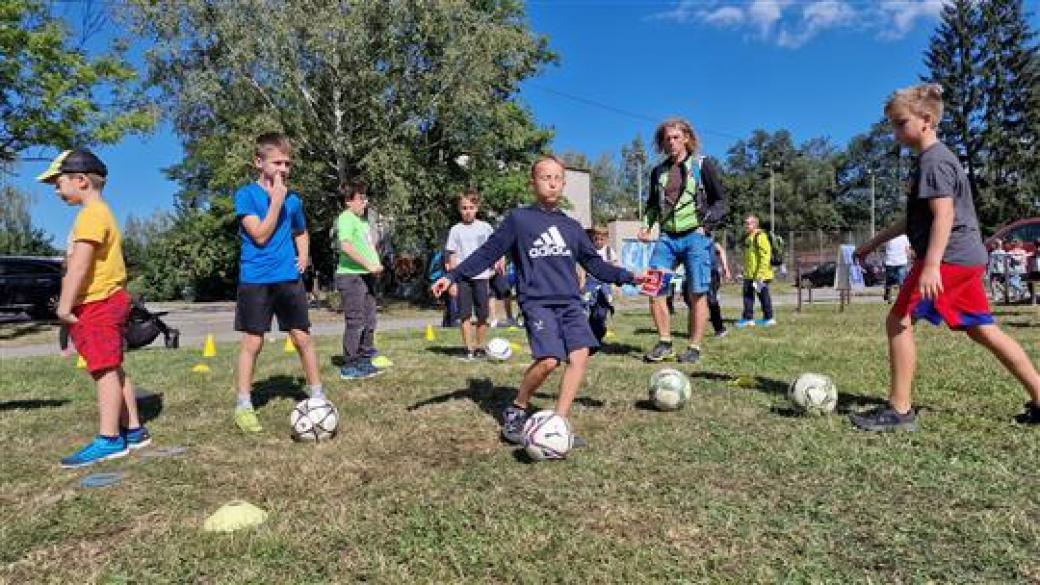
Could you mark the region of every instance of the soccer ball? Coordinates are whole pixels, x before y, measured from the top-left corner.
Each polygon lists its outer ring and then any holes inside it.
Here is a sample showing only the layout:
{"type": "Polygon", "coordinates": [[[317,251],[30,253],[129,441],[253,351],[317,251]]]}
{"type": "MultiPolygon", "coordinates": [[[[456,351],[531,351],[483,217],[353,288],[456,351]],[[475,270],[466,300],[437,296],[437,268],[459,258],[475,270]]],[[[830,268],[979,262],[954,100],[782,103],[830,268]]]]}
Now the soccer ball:
{"type": "Polygon", "coordinates": [[[487,355],[491,358],[497,361],[503,361],[507,360],[511,357],[513,352],[512,347],[509,341],[503,338],[492,338],[487,344],[487,355]]]}
{"type": "Polygon", "coordinates": [[[797,409],[805,413],[818,416],[830,413],[834,410],[837,404],[838,394],[835,386],[829,377],[821,374],[811,373],[802,373],[789,385],[788,396],[797,409]]]}
{"type": "Polygon", "coordinates": [[[317,442],[330,439],[335,435],[338,423],[338,411],[331,402],[323,398],[309,398],[297,403],[292,412],[290,418],[293,437],[297,440],[305,442],[317,442]]]}
{"type": "Polygon", "coordinates": [[[542,410],[529,417],[524,426],[523,433],[523,447],[527,454],[535,461],[562,459],[566,456],[573,444],[573,436],[569,421],[565,418],[550,410],[542,410]]]}
{"type": "Polygon", "coordinates": [[[675,369],[667,368],[655,371],[650,378],[649,387],[649,398],[660,411],[673,411],[681,409],[689,399],[691,394],[691,384],[683,373],[675,369]]]}

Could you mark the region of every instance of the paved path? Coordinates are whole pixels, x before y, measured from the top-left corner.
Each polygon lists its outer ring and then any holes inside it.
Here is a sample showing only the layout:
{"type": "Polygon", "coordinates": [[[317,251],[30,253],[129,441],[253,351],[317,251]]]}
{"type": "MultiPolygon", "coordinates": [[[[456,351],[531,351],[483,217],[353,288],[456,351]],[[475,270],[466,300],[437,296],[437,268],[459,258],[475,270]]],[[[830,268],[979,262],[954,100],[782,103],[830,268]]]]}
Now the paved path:
{"type": "MultiPolygon", "coordinates": [[[[162,319],[168,326],[181,330],[180,343],[182,348],[202,347],[207,335],[212,334],[216,342],[221,343],[238,341],[240,334],[233,330],[234,302],[220,302],[201,304],[175,303],[149,303],[148,307],[152,312],[169,311],[162,319]]],[[[418,317],[379,317],[378,326],[379,331],[410,329],[422,330],[428,323],[437,326],[441,320],[439,311],[430,310],[418,317]]],[[[326,310],[311,310],[312,333],[317,336],[341,336],[343,328],[342,315],[326,310]]],[[[54,342],[0,348],[0,359],[53,355],[60,355],[56,339],[54,342]]],[[[795,292],[774,289],[774,306],[794,306],[798,300],[795,292]]],[[[813,293],[814,304],[833,304],[837,302],[837,293],[831,289],[816,289],[813,293]]],[[[734,310],[741,308],[741,300],[738,295],[729,294],[722,297],[724,312],[728,318],[734,317],[734,310]]],[[[634,312],[644,311],[645,301],[638,299],[625,299],[621,311],[634,312]]],[[[854,303],[876,303],[881,301],[880,292],[868,289],[864,296],[855,296],[854,303]]],[[[284,339],[283,333],[273,331],[268,339],[278,341],[284,339]]],[[[162,339],[161,335],[151,347],[161,347],[162,339]]]]}

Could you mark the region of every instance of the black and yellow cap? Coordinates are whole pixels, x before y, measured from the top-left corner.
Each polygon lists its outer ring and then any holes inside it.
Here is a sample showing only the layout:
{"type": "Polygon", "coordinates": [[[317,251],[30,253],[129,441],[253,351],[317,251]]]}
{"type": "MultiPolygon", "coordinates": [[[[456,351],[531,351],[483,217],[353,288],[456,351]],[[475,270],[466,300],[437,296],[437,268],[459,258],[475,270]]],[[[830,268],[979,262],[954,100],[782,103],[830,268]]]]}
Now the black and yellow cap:
{"type": "Polygon", "coordinates": [[[107,178],[107,168],[97,156],[87,149],[74,149],[65,151],[55,158],[44,172],[36,177],[37,181],[48,183],[53,182],[58,176],[68,173],[86,173],[95,174],[107,178]]]}

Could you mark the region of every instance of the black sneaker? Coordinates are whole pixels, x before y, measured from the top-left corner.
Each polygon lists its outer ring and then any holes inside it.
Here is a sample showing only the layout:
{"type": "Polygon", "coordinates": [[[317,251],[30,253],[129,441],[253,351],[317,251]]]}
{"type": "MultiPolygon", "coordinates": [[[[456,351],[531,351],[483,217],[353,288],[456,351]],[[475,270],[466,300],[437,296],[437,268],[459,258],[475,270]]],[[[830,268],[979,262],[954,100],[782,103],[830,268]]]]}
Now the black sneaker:
{"type": "Polygon", "coordinates": [[[475,352],[476,351],[468,350],[466,352],[458,357],[459,360],[467,362],[471,362],[476,359],[475,352]]]}
{"type": "Polygon", "coordinates": [[[1023,413],[1016,416],[1015,418],[1016,422],[1026,425],[1036,425],[1040,424],[1040,405],[1032,402],[1025,403],[1025,409],[1023,413]]]}
{"type": "Polygon", "coordinates": [[[502,412],[502,422],[501,435],[507,441],[514,444],[521,444],[523,441],[523,429],[528,417],[527,411],[515,405],[510,405],[502,412]]]}
{"type": "Polygon", "coordinates": [[[472,354],[473,359],[487,359],[487,354],[486,350],[482,348],[478,348],[473,351],[472,354]]]}
{"type": "Polygon", "coordinates": [[[659,341],[648,354],[644,355],[644,360],[648,362],[660,362],[670,358],[673,354],[671,342],[659,341]]]}
{"type": "Polygon", "coordinates": [[[692,346],[687,348],[685,352],[681,354],[678,358],[678,362],[683,363],[691,364],[695,363],[700,359],[701,353],[700,349],[692,346]]]}
{"type": "Polygon", "coordinates": [[[849,415],[850,422],[859,429],[870,431],[891,431],[895,430],[914,431],[919,429],[915,412],[912,408],[907,414],[898,413],[889,404],[863,413],[853,413],[849,415]]]}
{"type": "Polygon", "coordinates": [[[582,448],[587,448],[587,442],[582,436],[576,435],[572,435],[572,443],[571,448],[575,449],[582,448]]]}

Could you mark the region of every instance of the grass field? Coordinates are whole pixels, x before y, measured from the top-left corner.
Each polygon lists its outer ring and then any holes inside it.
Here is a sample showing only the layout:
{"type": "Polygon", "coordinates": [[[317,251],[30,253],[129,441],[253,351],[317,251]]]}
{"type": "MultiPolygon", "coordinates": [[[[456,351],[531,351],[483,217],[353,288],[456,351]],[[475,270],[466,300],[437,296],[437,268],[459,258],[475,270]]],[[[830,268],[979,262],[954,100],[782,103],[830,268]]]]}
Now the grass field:
{"type": "MultiPolygon", "coordinates": [[[[842,415],[808,419],[792,413],[783,395],[788,381],[801,371],[827,372],[839,385],[842,412],[875,404],[884,396],[887,368],[881,323],[885,306],[859,305],[844,313],[820,305],[801,315],[781,311],[780,326],[707,341],[704,360],[689,371],[695,396],[683,412],[662,413],[647,409],[645,383],[653,369],[636,358],[654,342],[646,315],[626,314],[615,321],[616,343],[594,359],[571,420],[591,445],[564,462],[530,464],[499,440],[493,414],[511,398],[524,367],[525,351],[506,364],[466,364],[450,356],[458,334],[440,330],[437,341],[424,342],[421,331],[380,335],[379,344],[397,365],[383,377],[350,385],[337,378],[329,359],[338,353],[338,339],[322,338],[320,349],[330,393],[343,418],[338,438],[320,445],[293,444],[288,437],[288,412],[302,395],[299,363],[278,344],[269,344],[260,362],[256,396],[264,433],[245,437],[231,426],[233,346],[219,346],[210,375],[189,372],[202,358],[198,350],[148,350],[128,355],[128,370],[140,388],[155,396],[143,402],[157,446],[185,446],[183,457],[147,458],[139,454],[83,470],[61,470],[56,462],[96,432],[96,400],[87,376],[68,360],[52,357],[0,361],[0,438],[4,447],[0,480],[0,582],[425,583],[875,582],[1040,583],[1040,428],[1023,428],[1012,421],[1026,397],[998,363],[962,336],[924,326],[918,332],[920,360],[916,389],[922,432],[878,436],[854,431],[842,415]],[[223,503],[245,499],[270,513],[265,525],[228,535],[202,532],[203,521],[223,503]],[[98,471],[126,471],[124,482],[105,488],[79,488],[78,480],[98,471]],[[754,389],[728,383],[739,374],[757,376],[754,389]]],[[[1040,318],[1031,307],[1002,311],[999,319],[1033,356],[1040,356],[1040,318]]],[[[558,374],[536,402],[549,408],[558,374]]]]}

